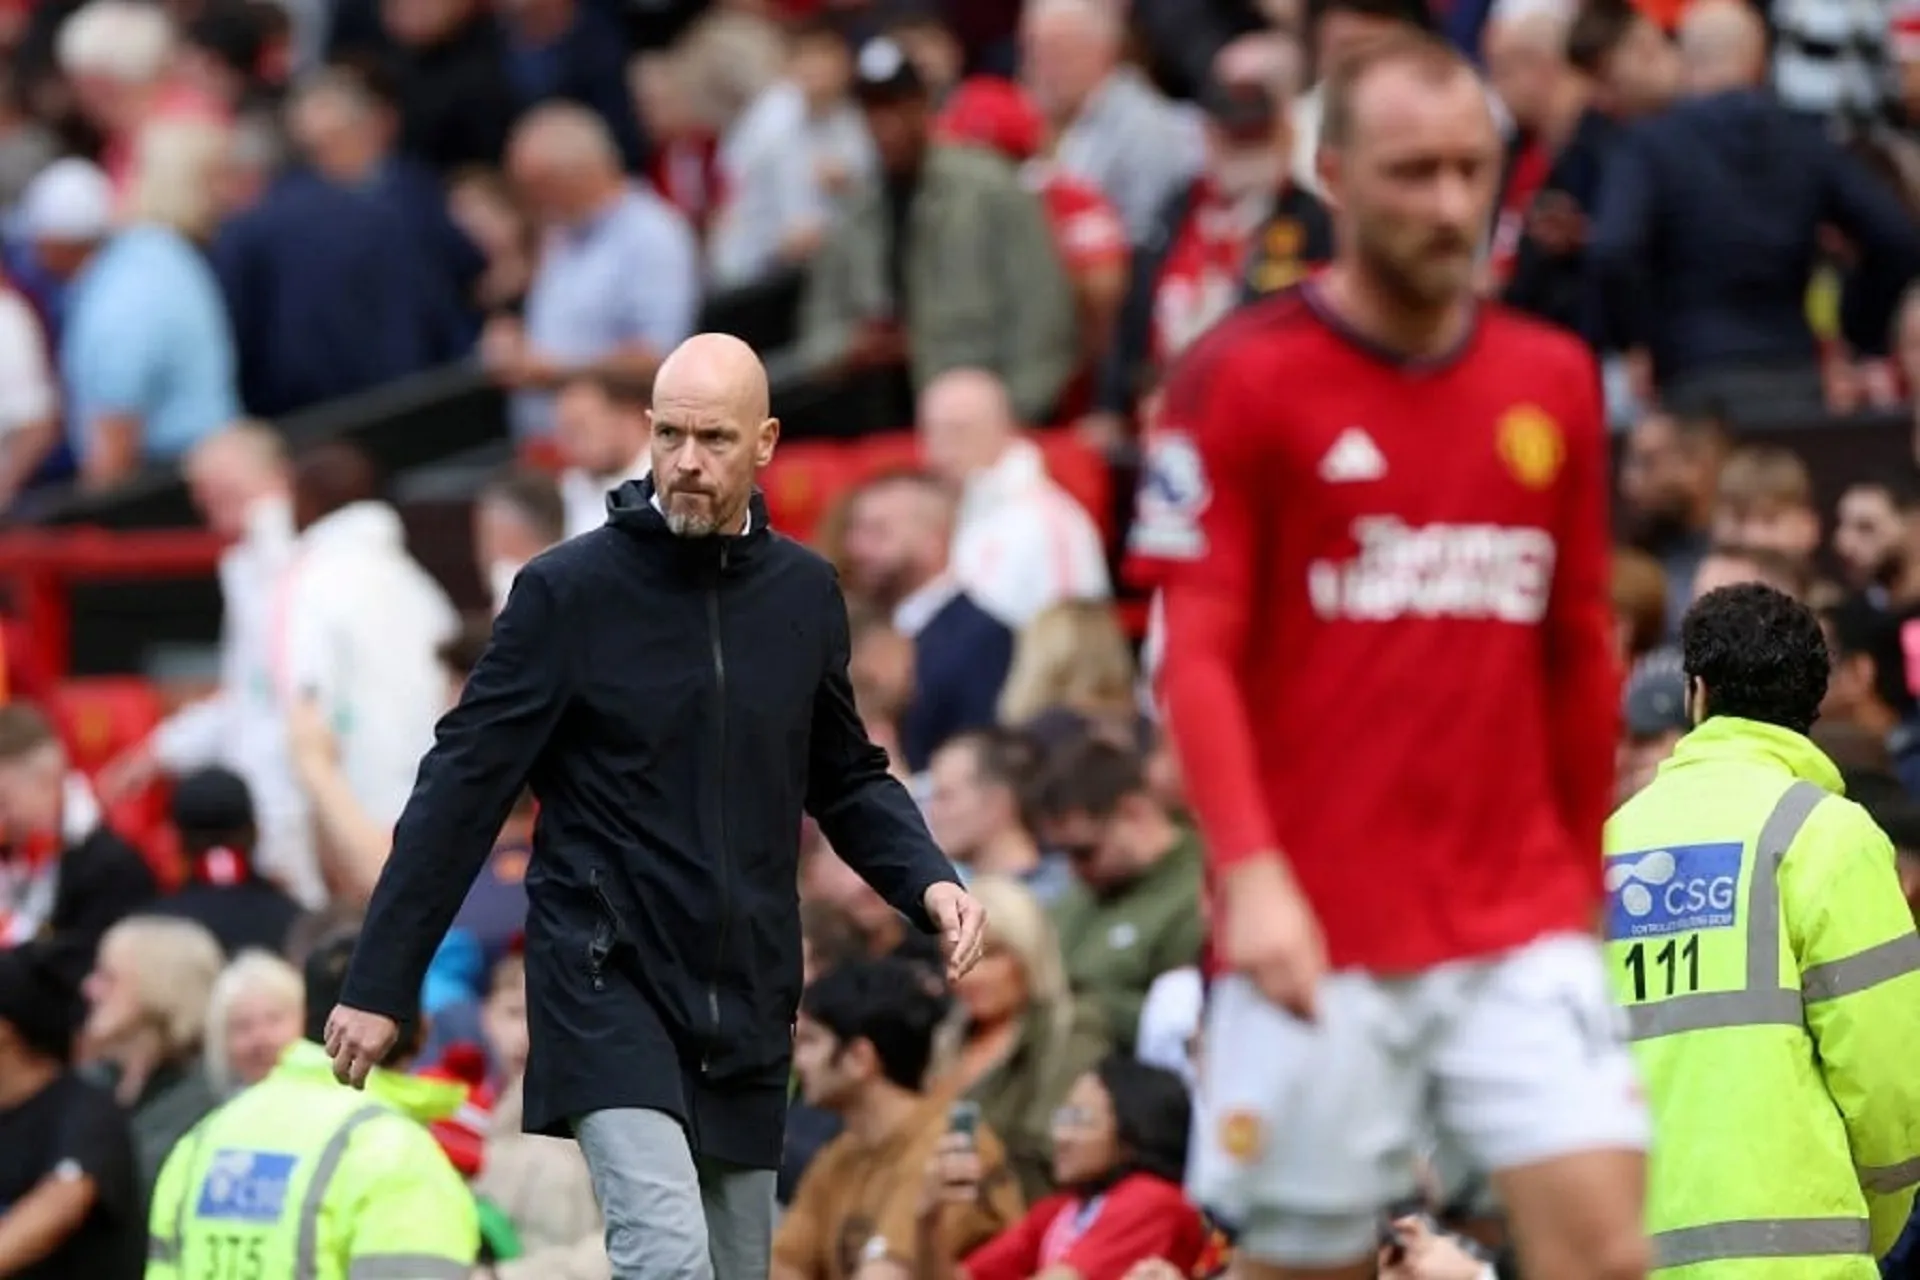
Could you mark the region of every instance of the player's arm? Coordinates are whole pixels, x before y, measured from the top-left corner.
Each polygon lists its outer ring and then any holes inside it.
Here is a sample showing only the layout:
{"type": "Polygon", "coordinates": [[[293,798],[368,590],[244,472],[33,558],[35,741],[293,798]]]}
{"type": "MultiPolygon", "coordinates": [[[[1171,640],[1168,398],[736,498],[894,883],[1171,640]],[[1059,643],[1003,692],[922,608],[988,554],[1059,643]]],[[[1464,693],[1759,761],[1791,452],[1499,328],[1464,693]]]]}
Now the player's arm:
{"type": "Polygon", "coordinates": [[[821,604],[820,624],[827,633],[827,655],[813,703],[805,806],[833,848],[880,896],[926,932],[936,931],[923,903],[926,891],[937,882],[958,883],[958,876],[933,839],[907,789],[890,773],[887,754],[870,741],[855,706],[849,674],[851,647],[845,602],[837,582],[831,578],[821,604]]]}
{"type": "Polygon", "coordinates": [[[1875,1254],[1884,1254],[1900,1236],[1920,1180],[1920,1081],[1909,1067],[1920,1040],[1920,941],[1899,884],[1891,843],[1859,808],[1828,800],[1816,808],[1780,868],[1781,898],[1792,953],[1798,963],[1806,1024],[1816,1043],[1816,1061],[1844,1125],[1872,1217],[1875,1254]]]}
{"type": "Polygon", "coordinates": [[[435,744],[421,761],[414,790],[395,827],[391,851],[372,894],[342,995],[344,1006],[398,1019],[414,1008],[427,966],[487,857],[502,824],[564,712],[572,691],[575,653],[544,565],[537,561],[520,571],[483,655],[467,681],[460,702],[437,724],[435,744]]]}
{"type": "Polygon", "coordinates": [[[1560,472],[1556,554],[1546,622],[1546,703],[1553,779],[1563,823],[1598,877],[1604,826],[1612,805],[1619,705],[1619,674],[1613,648],[1609,584],[1611,559],[1607,504],[1606,433],[1599,372],[1583,351],[1572,364],[1574,413],[1561,425],[1565,458],[1560,472]]]}
{"type": "Polygon", "coordinates": [[[337,1184],[354,1196],[339,1220],[348,1232],[346,1274],[403,1274],[411,1280],[468,1280],[481,1248],[475,1197],[425,1127],[397,1114],[364,1124],[354,1135],[337,1184]]]}
{"type": "Polygon", "coordinates": [[[1242,675],[1249,661],[1253,602],[1274,587],[1260,580],[1260,504],[1274,500],[1277,477],[1258,455],[1257,411],[1272,388],[1251,385],[1220,336],[1204,341],[1177,367],[1165,393],[1165,426],[1158,431],[1147,465],[1166,469],[1162,490],[1177,497],[1167,505],[1186,508],[1167,521],[1180,524],[1182,537],[1162,537],[1155,554],[1167,563],[1163,595],[1166,644],[1159,682],[1167,719],[1211,862],[1223,873],[1257,858],[1278,856],[1273,823],[1264,803],[1242,675]]]}

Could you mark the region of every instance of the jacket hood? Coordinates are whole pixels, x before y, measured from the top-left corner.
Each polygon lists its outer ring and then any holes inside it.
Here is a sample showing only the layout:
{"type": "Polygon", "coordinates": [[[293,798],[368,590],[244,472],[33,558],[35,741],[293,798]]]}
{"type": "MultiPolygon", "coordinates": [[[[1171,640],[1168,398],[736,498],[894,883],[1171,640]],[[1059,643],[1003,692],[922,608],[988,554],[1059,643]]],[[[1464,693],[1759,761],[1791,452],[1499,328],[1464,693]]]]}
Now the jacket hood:
{"type": "MultiPolygon", "coordinates": [[[[608,523],[633,535],[645,537],[675,537],[668,527],[664,513],[655,503],[657,490],[654,475],[623,482],[607,496],[608,523]]],[[[689,546],[725,543],[742,549],[763,541],[769,531],[768,511],[762,491],[756,486],[749,497],[747,531],[740,535],[724,535],[703,539],[682,539],[689,546]]]]}
{"type": "MultiPolygon", "coordinates": [[[[378,1101],[423,1125],[454,1117],[466,1100],[469,1088],[461,1082],[426,1079],[376,1067],[367,1078],[366,1092],[378,1101]]],[[[332,1061],[322,1046],[302,1039],[285,1050],[272,1075],[287,1078],[334,1080],[332,1061]]]]}
{"type": "Polygon", "coordinates": [[[1671,757],[1660,766],[1661,773],[1703,762],[1735,762],[1775,767],[1800,780],[1809,781],[1834,794],[1844,795],[1844,783],[1839,770],[1827,755],[1805,735],[1778,726],[1733,716],[1716,716],[1705,720],[1679,741],[1671,757]]]}
{"type": "Polygon", "coordinates": [[[386,502],[370,500],[348,504],[315,521],[302,532],[301,541],[305,548],[338,546],[358,549],[404,549],[405,531],[398,512],[386,502]]]}

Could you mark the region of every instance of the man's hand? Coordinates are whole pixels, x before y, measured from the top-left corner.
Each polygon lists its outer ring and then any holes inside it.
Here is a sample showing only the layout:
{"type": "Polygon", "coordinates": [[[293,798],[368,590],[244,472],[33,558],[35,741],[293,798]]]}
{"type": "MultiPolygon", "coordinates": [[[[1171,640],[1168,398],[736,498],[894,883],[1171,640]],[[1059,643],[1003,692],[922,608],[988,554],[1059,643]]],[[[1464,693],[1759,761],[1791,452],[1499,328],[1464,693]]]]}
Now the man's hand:
{"type": "Polygon", "coordinates": [[[1311,910],[1278,853],[1264,853],[1238,865],[1224,875],[1219,896],[1218,918],[1221,959],[1229,969],[1246,974],[1263,996],[1299,1017],[1310,1020],[1316,1016],[1317,989],[1327,967],[1323,938],[1311,910]]]}
{"type": "Polygon", "coordinates": [[[946,1205],[968,1206],[978,1203],[984,1171],[976,1142],[965,1134],[948,1132],[942,1136],[926,1168],[919,1214],[924,1219],[937,1214],[946,1205]]]}
{"type": "Polygon", "coordinates": [[[924,895],[923,904],[927,914],[940,930],[942,950],[947,962],[949,982],[957,980],[971,970],[980,958],[983,949],[986,918],[984,907],[957,884],[942,881],[930,887],[924,895]]]}
{"type": "Polygon", "coordinates": [[[362,1089],[372,1069],[385,1060],[399,1039],[399,1026],[394,1020],[381,1015],[338,1005],[331,1013],[326,1024],[324,1046],[333,1061],[333,1071],[337,1080],[356,1089],[362,1089]]]}

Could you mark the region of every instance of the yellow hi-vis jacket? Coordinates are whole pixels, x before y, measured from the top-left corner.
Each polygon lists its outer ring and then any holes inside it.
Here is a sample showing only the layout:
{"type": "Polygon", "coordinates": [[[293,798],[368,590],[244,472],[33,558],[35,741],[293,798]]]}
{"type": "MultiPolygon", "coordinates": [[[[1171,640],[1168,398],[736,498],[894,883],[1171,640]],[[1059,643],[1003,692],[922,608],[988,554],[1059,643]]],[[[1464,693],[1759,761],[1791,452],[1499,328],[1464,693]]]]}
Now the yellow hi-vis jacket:
{"type": "Polygon", "coordinates": [[[1859,806],[1843,798],[1840,774],[1828,758],[1801,734],[1750,720],[1715,716],[1688,733],[1648,787],[1614,814],[1606,830],[1606,939],[1613,986],[1625,1013],[1655,1122],[1646,1212],[1660,1276],[1690,1280],[1876,1280],[1876,1258],[1896,1243],[1920,1179],[1920,940],[1898,882],[1891,843],[1859,806]]]}
{"type": "Polygon", "coordinates": [[[290,1047],[271,1075],[215,1111],[179,1141],[162,1168],[151,1204],[147,1280],[469,1280],[480,1247],[475,1200],[425,1124],[452,1115],[465,1097],[465,1087],[375,1070],[362,1093],[337,1084],[325,1049],[303,1040],[290,1047]]]}

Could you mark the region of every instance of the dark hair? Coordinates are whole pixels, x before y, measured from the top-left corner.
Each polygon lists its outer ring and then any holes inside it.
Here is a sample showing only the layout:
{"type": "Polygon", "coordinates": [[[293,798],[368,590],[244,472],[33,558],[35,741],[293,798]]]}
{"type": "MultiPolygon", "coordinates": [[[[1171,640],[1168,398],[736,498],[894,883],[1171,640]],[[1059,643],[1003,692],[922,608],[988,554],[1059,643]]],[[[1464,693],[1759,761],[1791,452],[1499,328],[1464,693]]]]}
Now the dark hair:
{"type": "Polygon", "coordinates": [[[1805,733],[1811,729],[1828,684],[1830,661],[1825,639],[1814,613],[1786,594],[1760,583],[1743,583],[1713,590],[1694,603],[1682,622],[1683,670],[1705,686],[1705,715],[1737,716],[1805,733]]]}
{"type": "Polygon", "coordinates": [[[818,977],[802,996],[800,1012],[832,1033],[843,1049],[861,1039],[871,1045],[885,1079],[902,1089],[920,1090],[931,1055],[935,1033],[948,1012],[948,1001],[919,966],[891,958],[847,962],[818,977]]]}
{"type": "Polygon", "coordinates": [[[492,475],[480,491],[481,500],[498,502],[510,508],[529,525],[537,536],[548,543],[557,543],[564,537],[566,517],[565,503],[555,478],[546,472],[516,464],[511,464],[492,475]]]}
{"type": "Polygon", "coordinates": [[[1591,76],[1602,75],[1606,62],[1628,37],[1639,17],[1638,12],[1628,0],[1587,0],[1581,6],[1568,32],[1566,47],[1567,60],[1576,69],[1591,76]]]}
{"type": "Polygon", "coordinates": [[[1912,716],[1918,707],[1914,696],[1908,687],[1905,652],[1900,640],[1900,625],[1862,598],[1855,597],[1821,614],[1832,641],[1832,657],[1836,663],[1861,656],[1870,659],[1874,668],[1872,687],[1876,697],[1903,720],[1912,716]]]}
{"type": "Polygon", "coordinates": [[[1185,1176],[1192,1115],[1190,1095],[1181,1077],[1163,1068],[1149,1065],[1121,1052],[1110,1053],[1093,1070],[1112,1102],[1123,1166],[1179,1184],[1185,1176]]]}
{"type": "MultiPolygon", "coordinates": [[[[359,934],[357,929],[336,931],[319,940],[305,957],[303,968],[305,995],[305,1039],[317,1044],[324,1044],[326,1024],[333,1009],[339,1004],[359,934]]],[[[392,1050],[380,1065],[389,1068],[403,1062],[417,1051],[424,1030],[417,1004],[400,1013],[401,1033],[392,1050]]]]}
{"type": "Polygon", "coordinates": [[[1099,820],[1112,816],[1126,797],[1147,791],[1144,763],[1138,750],[1100,734],[1091,733],[1060,748],[1046,761],[1031,796],[1031,809],[1038,821],[1056,820],[1079,814],[1099,820]]]}
{"type": "Polygon", "coordinates": [[[478,664],[490,641],[492,628],[492,619],[484,614],[468,614],[463,617],[456,632],[437,647],[436,655],[443,668],[452,676],[461,680],[467,678],[478,664]]]}
{"type": "Polygon", "coordinates": [[[1859,800],[1867,810],[1868,814],[1887,836],[1897,852],[1909,855],[1920,855],[1920,804],[1903,795],[1896,798],[1883,798],[1875,802],[1859,800]]]}
{"type": "Polygon", "coordinates": [[[45,940],[33,940],[0,952],[0,1017],[30,1051],[40,1057],[64,1065],[70,1061],[81,1005],[79,993],[62,971],[76,961],[83,967],[89,962],[85,956],[73,956],[62,944],[45,940]]]}
{"type": "MultiPolygon", "coordinates": [[[[1410,28],[1406,32],[1378,44],[1328,76],[1325,81],[1320,138],[1322,146],[1335,149],[1348,145],[1352,139],[1355,101],[1364,82],[1385,69],[1405,66],[1436,86],[1463,76],[1478,78],[1470,62],[1443,39],[1425,30],[1410,28]]],[[[1360,6],[1341,5],[1344,11],[1367,12],[1360,6]]]]}
{"type": "Polygon", "coordinates": [[[865,958],[870,940],[857,921],[846,909],[831,901],[809,899],[801,902],[799,910],[800,927],[803,939],[812,950],[818,967],[816,977],[844,964],[865,958]]]}
{"type": "Polygon", "coordinates": [[[25,702],[11,702],[0,706],[0,761],[15,761],[51,743],[59,740],[49,718],[35,705],[25,702]]]}
{"type": "Polygon", "coordinates": [[[379,496],[381,484],[379,470],[370,455],[358,446],[341,440],[329,440],[310,446],[295,455],[291,468],[297,522],[301,528],[354,503],[372,500],[379,496]]]}

